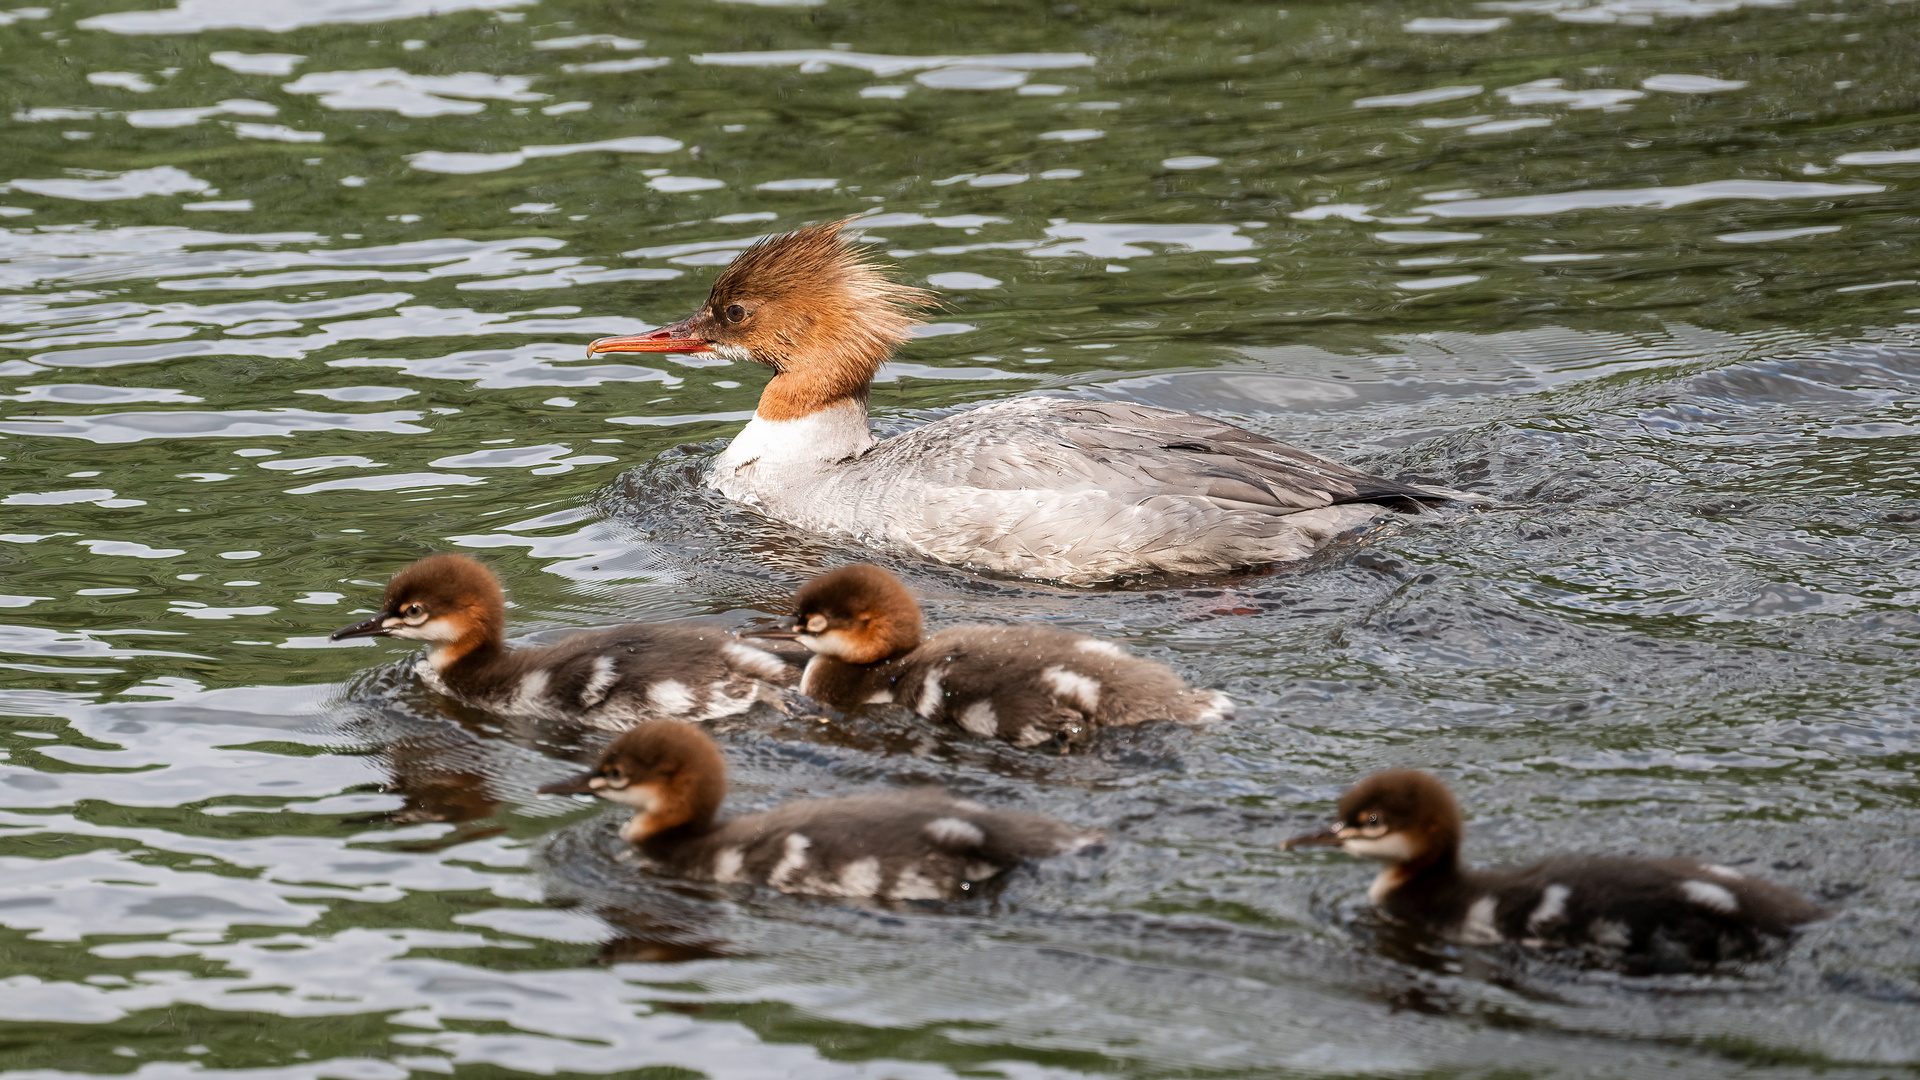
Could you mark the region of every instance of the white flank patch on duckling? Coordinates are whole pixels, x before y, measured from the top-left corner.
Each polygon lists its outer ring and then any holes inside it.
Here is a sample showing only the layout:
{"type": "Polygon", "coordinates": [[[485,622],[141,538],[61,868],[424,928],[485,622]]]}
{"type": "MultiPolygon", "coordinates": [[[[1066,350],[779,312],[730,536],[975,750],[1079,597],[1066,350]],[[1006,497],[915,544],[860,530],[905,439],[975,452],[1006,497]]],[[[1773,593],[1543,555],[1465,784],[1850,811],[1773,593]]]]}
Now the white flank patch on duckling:
{"type": "Polygon", "coordinates": [[[540,711],[549,685],[549,677],[546,671],[537,669],[524,675],[519,682],[514,698],[508,707],[509,711],[523,713],[540,711]]]}
{"type": "Polygon", "coordinates": [[[1473,902],[1470,906],[1461,927],[1459,938],[1462,943],[1473,945],[1489,945],[1501,943],[1505,939],[1494,924],[1496,901],[1493,895],[1484,895],[1473,902]]]}
{"type": "Polygon", "coordinates": [[[887,894],[888,898],[904,900],[937,900],[946,898],[947,892],[917,867],[909,866],[899,872],[887,894]]]}
{"type": "Polygon", "coordinates": [[[1722,886],[1708,882],[1689,880],[1681,883],[1680,889],[1687,899],[1700,906],[1726,914],[1734,914],[1738,909],[1738,902],[1734,895],[1722,886]]]}
{"type": "Polygon", "coordinates": [[[869,856],[850,862],[840,869],[837,894],[848,897],[872,897],[880,891],[881,874],[878,858],[869,856]]]}
{"type": "Polygon", "coordinates": [[[740,848],[732,847],[721,850],[716,857],[713,870],[714,881],[722,883],[735,883],[743,881],[743,854],[740,848]]]}
{"type": "Polygon", "coordinates": [[[810,839],[803,834],[796,832],[787,835],[783,843],[783,854],[768,876],[768,884],[778,889],[786,889],[790,887],[795,876],[805,869],[808,859],[808,851],[811,845],[810,839]]]}
{"type": "Polygon", "coordinates": [[[972,734],[982,737],[991,737],[998,733],[998,718],[990,700],[982,699],[966,707],[959,715],[958,722],[962,728],[972,734]]]}
{"type": "Polygon", "coordinates": [[[1601,919],[1591,922],[1587,929],[1587,937],[1596,944],[1616,948],[1624,948],[1632,942],[1627,926],[1618,920],[1601,919]]]}
{"type": "Polygon", "coordinates": [[[733,666],[760,678],[775,679],[782,677],[789,670],[789,665],[778,657],[759,649],[737,642],[725,642],[722,647],[721,652],[733,666]]]}
{"type": "Polygon", "coordinates": [[[580,692],[581,707],[589,709],[601,703],[617,677],[615,662],[612,657],[603,655],[595,658],[592,667],[592,673],[580,692]]]}
{"type": "Polygon", "coordinates": [[[943,817],[929,821],[922,831],[938,845],[949,848],[965,848],[976,847],[985,841],[984,833],[977,825],[956,817],[943,817]]]}
{"type": "Polygon", "coordinates": [[[1087,638],[1077,642],[1077,648],[1082,651],[1118,658],[1125,658],[1129,655],[1125,649],[1118,645],[1107,641],[1091,638],[1087,638]]]}
{"type": "Polygon", "coordinates": [[[966,869],[965,878],[970,882],[981,882],[989,880],[1001,872],[1001,867],[991,863],[976,861],[969,864],[966,869]]]}
{"type": "Polygon", "coordinates": [[[1701,864],[1701,869],[1707,873],[1728,881],[1741,881],[1746,879],[1745,875],[1727,866],[1716,864],[1701,864]]]}
{"type": "Polygon", "coordinates": [[[1094,679],[1059,666],[1053,666],[1044,670],[1040,676],[1059,699],[1077,706],[1086,713],[1093,713],[1097,708],[1101,684],[1094,679]]]}
{"type": "Polygon", "coordinates": [[[1562,884],[1551,884],[1544,889],[1540,901],[1528,918],[1527,925],[1529,932],[1539,934],[1543,928],[1562,919],[1565,913],[1566,903],[1571,894],[1571,888],[1562,884]]]}
{"type": "Polygon", "coordinates": [[[661,713],[670,716],[683,715],[692,709],[694,702],[693,696],[685,685],[677,680],[663,680],[648,686],[647,697],[650,704],[661,713]]]}
{"type": "Polygon", "coordinates": [[[935,716],[944,699],[944,695],[942,683],[943,669],[933,669],[928,671],[924,679],[914,710],[918,715],[929,719],[935,716]]]}
{"type": "Polygon", "coordinates": [[[1225,693],[1216,691],[1211,694],[1207,705],[1193,719],[1190,723],[1201,724],[1218,722],[1234,717],[1236,710],[1234,702],[1225,693]]]}
{"type": "Polygon", "coordinates": [[[1053,737],[1052,733],[1036,725],[1030,725],[1021,730],[1015,741],[1015,745],[1025,748],[1036,746],[1046,742],[1053,737]]]}

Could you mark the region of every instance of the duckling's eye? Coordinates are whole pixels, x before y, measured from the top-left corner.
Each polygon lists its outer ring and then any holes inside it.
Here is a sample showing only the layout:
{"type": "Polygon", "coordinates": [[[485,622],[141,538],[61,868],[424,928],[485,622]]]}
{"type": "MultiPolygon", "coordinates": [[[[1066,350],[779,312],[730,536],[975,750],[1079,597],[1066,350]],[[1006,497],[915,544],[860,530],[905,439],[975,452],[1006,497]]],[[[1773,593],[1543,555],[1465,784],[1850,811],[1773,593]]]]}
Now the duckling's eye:
{"type": "Polygon", "coordinates": [[[1363,819],[1363,824],[1368,825],[1377,825],[1381,822],[1378,812],[1368,812],[1363,819]]]}
{"type": "Polygon", "coordinates": [[[428,615],[424,605],[416,602],[405,606],[401,613],[404,619],[411,624],[417,624],[424,621],[428,615]]]}
{"type": "Polygon", "coordinates": [[[812,634],[818,634],[824,632],[828,626],[828,620],[824,615],[816,614],[808,619],[806,625],[807,631],[812,634]]]}
{"type": "Polygon", "coordinates": [[[730,324],[737,324],[744,321],[748,317],[748,313],[743,305],[735,303],[727,306],[723,313],[724,321],[730,324]]]}

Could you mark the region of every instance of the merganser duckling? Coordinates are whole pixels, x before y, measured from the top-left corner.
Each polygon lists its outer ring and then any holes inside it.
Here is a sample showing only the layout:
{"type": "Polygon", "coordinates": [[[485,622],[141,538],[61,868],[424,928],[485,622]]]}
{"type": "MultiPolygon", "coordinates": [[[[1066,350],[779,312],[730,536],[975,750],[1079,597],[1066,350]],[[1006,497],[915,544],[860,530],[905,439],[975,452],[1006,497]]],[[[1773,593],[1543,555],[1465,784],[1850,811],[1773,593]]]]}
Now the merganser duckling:
{"type": "Polygon", "coordinates": [[[1207,417],[1126,402],[1030,397],[988,404],[876,443],[868,428],[870,380],[919,321],[913,311],[932,302],[925,292],[889,280],[839,236],[845,220],[763,240],[748,248],[719,275],[703,308],[685,320],[644,335],[597,339],[589,353],[709,353],[774,369],[752,420],[714,462],[709,480],[723,495],[790,524],[940,561],[1078,585],[1146,573],[1200,574],[1295,560],[1393,509],[1417,511],[1425,501],[1476,497],[1407,485],[1330,462],[1248,430],[1207,417]]]}
{"type": "Polygon", "coordinates": [[[1129,726],[1159,719],[1195,725],[1232,716],[1233,703],[1222,693],[1192,689],[1167,666],[1131,654],[1116,644],[1072,631],[1042,625],[969,625],[944,629],[923,640],[921,613],[912,595],[894,575],[876,566],[856,563],[813,578],[797,592],[791,629],[758,632],[751,636],[792,637],[815,653],[802,674],[800,692],[842,710],[864,704],[899,703],[931,722],[953,725],[973,735],[1031,748],[1057,739],[1064,751],[1090,738],[1100,727],[1129,726]]]}
{"type": "Polygon", "coordinates": [[[775,686],[791,686],[797,679],[797,667],[718,628],[688,624],[634,624],[577,633],[553,645],[509,650],[505,640],[505,603],[497,578],[483,565],[465,556],[444,553],[421,560],[396,574],[387,586],[379,613],[331,634],[330,640],[382,636],[429,642],[430,652],[416,670],[430,688],[471,705],[504,715],[546,720],[568,720],[614,730],[652,719],[708,720],[742,713],[758,701],[776,699],[775,686]]]}
{"type": "Polygon", "coordinates": [[[671,874],[693,880],[766,885],[783,892],[828,896],[913,900],[955,899],[974,893],[975,887],[1028,859],[1077,851],[1103,838],[1041,816],[997,810],[931,790],[807,800],[721,822],[714,820],[726,793],[725,760],[706,732],[682,723],[652,721],[616,737],[591,771],[539,788],[543,794],[593,794],[638,810],[619,832],[647,858],[671,874]]]}
{"type": "Polygon", "coordinates": [[[1282,847],[1330,846],[1386,864],[1369,889],[1369,898],[1389,916],[1471,946],[1514,942],[1525,946],[1582,949],[1624,961],[1629,968],[1667,970],[1692,964],[1753,958],[1829,912],[1792,891],[1723,866],[1680,858],[1653,860],[1614,856],[1553,857],[1520,869],[1471,871],[1458,865],[1463,817],[1453,796],[1437,777],[1418,771],[1388,771],[1365,778],[1342,795],[1334,828],[1288,840],[1282,847]]]}

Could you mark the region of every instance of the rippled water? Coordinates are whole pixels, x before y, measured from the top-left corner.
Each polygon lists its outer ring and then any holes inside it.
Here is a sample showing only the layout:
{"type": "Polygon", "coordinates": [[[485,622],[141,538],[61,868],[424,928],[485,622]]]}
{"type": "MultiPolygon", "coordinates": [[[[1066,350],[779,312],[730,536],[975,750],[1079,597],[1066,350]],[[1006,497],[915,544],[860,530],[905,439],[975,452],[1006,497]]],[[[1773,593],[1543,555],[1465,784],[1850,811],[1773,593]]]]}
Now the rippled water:
{"type": "Polygon", "coordinates": [[[1920,672],[1920,284],[1920,136],[1914,92],[1920,6],[1883,0],[1556,0],[1258,5],[619,4],[586,0],[177,0],[178,7],[90,1],[0,10],[0,488],[0,749],[0,1066],[34,1073],[390,1080],[410,1073],[773,1076],[1911,1075],[1920,1061],[1920,672]],[[837,729],[766,714],[722,724],[741,806],[924,781],[1111,831],[1104,853],[1042,865],[972,906],[887,910],[649,881],[622,862],[605,815],[531,793],[588,749],[577,733],[503,729],[422,693],[397,646],[328,647],[396,566],[436,548],[484,553],[509,581],[516,634],[692,614],[745,626],[810,572],[857,555],[732,509],[697,485],[700,462],[749,415],[763,374],[703,356],[584,361],[584,342],[684,315],[733,252],[763,233],[841,215],[950,305],[875,387],[876,424],[895,432],[968,403],[1026,393],[1114,396],[1213,413],[1374,469],[1487,492],[1491,508],[1406,521],[1291,572],[1171,589],[1077,593],[902,565],[935,620],[1038,618],[1118,637],[1245,702],[1240,719],[1198,737],[1146,731],[1069,760],[957,745],[876,721],[837,729]],[[1361,772],[1403,764],[1442,770],[1470,808],[1469,858],[1516,861],[1559,850],[1692,854],[1757,870],[1838,906],[1783,962],[1703,977],[1631,979],[1406,938],[1366,915],[1364,865],[1275,850],[1361,772]]]}

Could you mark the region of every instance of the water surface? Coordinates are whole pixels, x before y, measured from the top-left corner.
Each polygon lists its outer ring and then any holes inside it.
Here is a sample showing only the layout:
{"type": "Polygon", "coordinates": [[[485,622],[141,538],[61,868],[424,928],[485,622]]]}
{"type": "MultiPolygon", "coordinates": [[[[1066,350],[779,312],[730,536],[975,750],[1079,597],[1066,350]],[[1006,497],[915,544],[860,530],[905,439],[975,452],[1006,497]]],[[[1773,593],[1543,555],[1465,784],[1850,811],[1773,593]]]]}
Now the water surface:
{"type": "Polygon", "coordinates": [[[394,1079],[415,1074],[777,1077],[1911,1075],[1920,1061],[1920,786],[1920,469],[1920,128],[1915,122],[1916,7],[1886,0],[1532,0],[1480,3],[922,5],[288,0],[89,1],[0,10],[0,560],[0,957],[0,1064],[24,1074],[394,1079]],[[1398,523],[1293,571],[1164,589],[1075,593],[894,560],[935,621],[1036,618],[1117,638],[1244,702],[1240,718],[1200,737],[1147,732],[1075,761],[979,750],[874,722],[837,729],[764,714],[721,725],[741,806],[920,782],[1110,830],[1106,851],[1024,872],[990,901],[895,911],[653,882],[627,864],[598,810],[531,794],[592,748],[578,733],[508,730],[422,694],[398,645],[327,646],[399,565],[435,549],[485,556],[509,583],[516,635],[683,615],[747,626],[812,572],[863,554],[753,517],[701,489],[700,463],[748,417],[765,374],[709,357],[583,358],[593,336],[637,332],[690,312],[717,268],[758,235],[851,214],[861,236],[948,304],[875,386],[876,426],[892,433],[975,402],[1031,393],[1116,397],[1212,413],[1374,470],[1486,492],[1491,507],[1398,523]],[[1438,768],[1469,807],[1471,859],[1524,860],[1557,850],[1691,854],[1766,874],[1839,907],[1782,962],[1707,976],[1632,979],[1408,939],[1366,916],[1366,866],[1274,846],[1324,819],[1344,783],[1386,766],[1438,768]]]}

